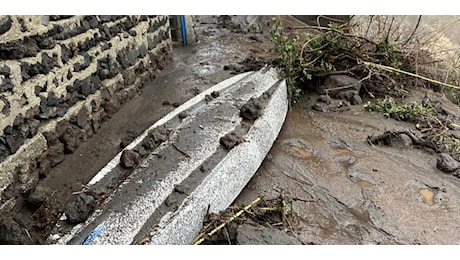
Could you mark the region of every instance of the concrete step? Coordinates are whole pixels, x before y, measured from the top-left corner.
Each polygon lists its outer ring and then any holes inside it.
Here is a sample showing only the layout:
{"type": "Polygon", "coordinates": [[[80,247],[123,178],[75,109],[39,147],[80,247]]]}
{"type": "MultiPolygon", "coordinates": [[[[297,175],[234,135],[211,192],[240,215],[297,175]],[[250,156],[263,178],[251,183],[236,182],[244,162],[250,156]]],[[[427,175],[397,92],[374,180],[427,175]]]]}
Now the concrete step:
{"type": "MultiPolygon", "coordinates": [[[[267,68],[260,71],[240,74],[218,84],[191,99],[154,124],[124,149],[135,150],[142,154],[142,148],[146,141],[159,131],[168,138],[151,151],[148,151],[139,163],[88,219],[85,223],[76,226],[71,230],[52,237],[59,237],[55,244],[108,244],[115,245],[138,244],[189,244],[201,229],[204,216],[207,212],[216,213],[228,207],[241,191],[256,171],[269,151],[281,128],[287,112],[286,82],[279,80],[275,69],[267,68]],[[242,114],[248,118],[244,119],[239,115],[248,107],[261,107],[242,114]],[[250,118],[258,113],[257,118],[250,118]]],[[[121,152],[102,169],[87,185],[99,188],[110,185],[111,181],[128,172],[120,166],[121,152]]]]}

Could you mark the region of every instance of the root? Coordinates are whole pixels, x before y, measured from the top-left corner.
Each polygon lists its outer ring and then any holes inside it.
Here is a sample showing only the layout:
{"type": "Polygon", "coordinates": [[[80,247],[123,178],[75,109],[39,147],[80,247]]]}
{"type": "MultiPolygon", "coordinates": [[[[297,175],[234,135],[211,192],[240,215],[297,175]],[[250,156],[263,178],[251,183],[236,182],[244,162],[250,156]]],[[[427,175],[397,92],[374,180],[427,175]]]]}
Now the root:
{"type": "Polygon", "coordinates": [[[392,140],[393,138],[397,138],[404,134],[410,138],[413,144],[430,148],[435,149],[435,146],[430,142],[425,140],[421,137],[418,136],[410,130],[406,129],[407,130],[387,131],[389,130],[386,131],[382,134],[375,136],[368,136],[367,140],[369,144],[373,146],[381,144],[386,145],[390,145],[392,144],[392,140]]]}

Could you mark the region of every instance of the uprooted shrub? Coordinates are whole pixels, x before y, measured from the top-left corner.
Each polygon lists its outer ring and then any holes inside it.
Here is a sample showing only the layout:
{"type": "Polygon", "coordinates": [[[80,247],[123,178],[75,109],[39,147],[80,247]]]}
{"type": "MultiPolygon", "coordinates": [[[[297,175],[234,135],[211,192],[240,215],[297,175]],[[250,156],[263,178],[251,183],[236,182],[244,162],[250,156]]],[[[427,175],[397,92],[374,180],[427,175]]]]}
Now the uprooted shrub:
{"type": "MultiPolygon", "coordinates": [[[[375,19],[371,15],[367,22],[338,24],[331,22],[327,27],[311,26],[284,28],[280,21],[275,20],[269,38],[275,45],[274,50],[280,59],[278,66],[281,70],[281,76],[286,79],[288,87],[288,95],[291,103],[297,101],[301,93],[315,90],[322,80],[329,75],[338,74],[345,74],[357,78],[363,83],[362,96],[375,97],[391,96],[396,97],[403,96],[408,88],[419,86],[427,87],[436,90],[440,90],[445,86],[451,87],[453,83],[458,83],[458,74],[451,72],[444,83],[432,78],[449,70],[444,66],[437,63],[435,59],[417,38],[417,31],[419,23],[403,37],[400,29],[401,25],[392,16],[375,19]],[[367,30],[361,30],[367,23],[367,30]],[[354,29],[360,25],[359,31],[354,29]]],[[[455,88],[449,88],[449,94],[460,102],[460,95],[455,88]]]]}

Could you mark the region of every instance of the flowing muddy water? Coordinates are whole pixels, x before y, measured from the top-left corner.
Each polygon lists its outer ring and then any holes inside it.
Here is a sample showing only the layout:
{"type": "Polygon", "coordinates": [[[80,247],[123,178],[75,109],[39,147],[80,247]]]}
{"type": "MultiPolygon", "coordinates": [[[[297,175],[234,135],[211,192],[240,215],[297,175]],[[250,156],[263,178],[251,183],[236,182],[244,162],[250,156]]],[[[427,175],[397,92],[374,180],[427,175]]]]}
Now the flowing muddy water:
{"type": "Polygon", "coordinates": [[[385,118],[380,114],[366,112],[362,106],[353,106],[349,112],[320,112],[310,109],[309,101],[304,101],[303,107],[295,106],[288,114],[284,125],[278,138],[263,164],[236,201],[235,205],[245,205],[256,197],[261,196],[268,199],[278,197],[280,192],[285,192],[291,196],[293,209],[297,219],[288,232],[304,244],[458,244],[460,240],[460,204],[460,182],[458,178],[446,174],[436,169],[436,155],[433,151],[415,148],[404,140],[392,146],[370,146],[366,140],[369,135],[380,134],[387,130],[411,128],[410,124],[385,118]]]}

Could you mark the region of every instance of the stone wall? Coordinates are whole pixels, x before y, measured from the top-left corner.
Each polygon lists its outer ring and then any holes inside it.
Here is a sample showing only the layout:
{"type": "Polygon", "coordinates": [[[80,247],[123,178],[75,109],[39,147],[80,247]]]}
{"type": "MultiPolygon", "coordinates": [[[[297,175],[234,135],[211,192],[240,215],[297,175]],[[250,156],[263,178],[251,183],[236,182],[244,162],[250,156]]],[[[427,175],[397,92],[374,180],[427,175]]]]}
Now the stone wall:
{"type": "Polygon", "coordinates": [[[65,153],[73,153],[80,144],[96,133],[107,116],[116,112],[121,104],[135,96],[148,78],[154,76],[169,60],[172,50],[168,16],[0,16],[0,205],[1,209],[14,202],[14,194],[26,193],[36,185],[40,176],[63,160],[65,153]]]}

